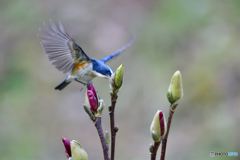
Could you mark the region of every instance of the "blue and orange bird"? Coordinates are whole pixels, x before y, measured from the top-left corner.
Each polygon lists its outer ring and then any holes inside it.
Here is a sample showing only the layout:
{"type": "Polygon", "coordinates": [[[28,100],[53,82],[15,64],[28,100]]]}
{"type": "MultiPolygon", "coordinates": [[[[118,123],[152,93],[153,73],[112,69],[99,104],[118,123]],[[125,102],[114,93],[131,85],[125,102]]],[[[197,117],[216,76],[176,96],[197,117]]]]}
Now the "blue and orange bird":
{"type": "Polygon", "coordinates": [[[124,51],[127,47],[131,45],[135,38],[134,37],[125,45],[114,53],[100,60],[90,58],[65,30],[59,21],[59,30],[51,19],[50,21],[50,27],[44,23],[45,30],[40,28],[41,35],[37,35],[41,39],[41,43],[47,56],[50,61],[57,69],[63,73],[68,73],[68,77],[54,89],[58,90],[62,90],[70,83],[74,80],[83,84],[88,85],[95,77],[99,77],[110,78],[113,73],[112,69],[107,65],[105,63],[114,57],[118,55],[124,51]]]}

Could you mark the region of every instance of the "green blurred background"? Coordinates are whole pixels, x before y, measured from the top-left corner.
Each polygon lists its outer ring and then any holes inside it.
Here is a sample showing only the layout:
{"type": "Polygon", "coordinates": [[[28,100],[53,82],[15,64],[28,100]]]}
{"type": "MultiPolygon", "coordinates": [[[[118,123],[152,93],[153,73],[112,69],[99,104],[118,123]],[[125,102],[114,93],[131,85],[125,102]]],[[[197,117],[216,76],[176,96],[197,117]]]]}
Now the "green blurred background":
{"type": "MultiPolygon", "coordinates": [[[[47,58],[37,37],[39,33],[39,27],[43,27],[43,22],[49,23],[49,18],[56,22],[61,21],[65,28],[81,46],[89,56],[99,59],[114,52],[126,43],[133,34],[137,36],[136,40],[130,48],[117,58],[108,63],[114,71],[120,64],[124,63],[124,82],[119,94],[116,111],[116,123],[120,129],[117,135],[116,152],[116,160],[143,160],[150,159],[148,148],[152,141],[149,129],[153,117],[157,110],[162,109],[168,115],[168,103],[166,94],[171,77],[176,70],[180,70],[183,78],[184,96],[179,105],[173,118],[167,149],[166,160],[239,159],[239,157],[210,157],[210,151],[223,152],[240,152],[240,131],[239,127],[240,115],[240,0],[234,0],[164,0],[158,1],[136,0],[72,0],[68,1],[60,0],[36,0],[6,1],[0,0],[0,160],[66,160],[61,137],[78,140],[87,152],[90,160],[103,158],[100,142],[94,126],[83,109],[85,89],[80,92],[82,86],[75,82],[60,92],[53,89],[67,76],[57,71],[47,58]]],[[[94,85],[99,94],[105,101],[106,105],[110,105],[109,90],[109,82],[105,79],[95,78],[94,85]]],[[[108,111],[106,106],[103,116],[103,129],[109,131],[109,122],[108,111]]]]}

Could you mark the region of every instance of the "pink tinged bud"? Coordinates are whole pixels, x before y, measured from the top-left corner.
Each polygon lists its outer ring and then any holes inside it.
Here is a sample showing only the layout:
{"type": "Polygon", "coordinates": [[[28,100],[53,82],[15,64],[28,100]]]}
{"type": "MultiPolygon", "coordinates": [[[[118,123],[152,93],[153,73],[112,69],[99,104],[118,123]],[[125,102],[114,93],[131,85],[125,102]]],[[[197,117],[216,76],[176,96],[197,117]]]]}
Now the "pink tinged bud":
{"type": "Polygon", "coordinates": [[[88,90],[87,93],[88,98],[90,106],[93,111],[96,111],[98,107],[98,101],[94,94],[91,90],[88,90]]]}
{"type": "Polygon", "coordinates": [[[155,115],[153,119],[152,123],[150,127],[150,131],[152,135],[153,140],[156,142],[160,141],[163,137],[166,132],[166,122],[164,117],[165,117],[162,111],[160,110],[158,110],[155,115]]]}
{"type": "Polygon", "coordinates": [[[88,101],[90,106],[88,106],[92,109],[90,110],[96,111],[98,108],[98,102],[99,104],[97,94],[93,85],[91,84],[88,85],[87,96],[87,101],[88,101]]]}
{"type": "Polygon", "coordinates": [[[163,113],[161,109],[159,112],[159,120],[160,124],[161,136],[163,136],[165,132],[165,123],[163,113]]]}
{"type": "Polygon", "coordinates": [[[71,154],[71,150],[70,141],[67,139],[63,137],[62,136],[62,140],[65,147],[65,151],[67,158],[71,157],[72,155],[71,154]]]}
{"type": "Polygon", "coordinates": [[[97,99],[98,100],[97,94],[93,85],[91,84],[88,85],[88,90],[91,90],[92,91],[94,95],[97,99]]]}

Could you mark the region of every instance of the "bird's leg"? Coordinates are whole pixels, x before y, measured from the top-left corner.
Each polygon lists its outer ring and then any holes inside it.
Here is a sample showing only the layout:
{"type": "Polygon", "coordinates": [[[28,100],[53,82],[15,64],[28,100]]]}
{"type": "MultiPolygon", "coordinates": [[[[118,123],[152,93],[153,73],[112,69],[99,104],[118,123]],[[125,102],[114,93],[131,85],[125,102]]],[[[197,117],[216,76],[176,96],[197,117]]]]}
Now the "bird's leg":
{"type": "Polygon", "coordinates": [[[88,84],[82,82],[77,79],[77,77],[75,77],[74,80],[84,85],[84,86],[88,84]]]}
{"type": "Polygon", "coordinates": [[[80,90],[80,93],[82,91],[84,87],[83,86],[80,90]]]}
{"type": "MultiPolygon", "coordinates": [[[[94,82],[90,82],[87,84],[84,84],[85,87],[87,85],[87,88],[90,87],[88,86],[94,82]]],[[[80,91],[81,92],[84,87],[82,87],[80,91]]]]}
{"type": "MultiPolygon", "coordinates": [[[[89,85],[93,83],[94,82],[84,83],[82,82],[77,79],[77,77],[75,77],[74,80],[84,85],[85,87],[87,84],[87,89],[89,85]]],[[[82,87],[80,91],[81,92],[82,91],[84,87],[82,87]]]]}

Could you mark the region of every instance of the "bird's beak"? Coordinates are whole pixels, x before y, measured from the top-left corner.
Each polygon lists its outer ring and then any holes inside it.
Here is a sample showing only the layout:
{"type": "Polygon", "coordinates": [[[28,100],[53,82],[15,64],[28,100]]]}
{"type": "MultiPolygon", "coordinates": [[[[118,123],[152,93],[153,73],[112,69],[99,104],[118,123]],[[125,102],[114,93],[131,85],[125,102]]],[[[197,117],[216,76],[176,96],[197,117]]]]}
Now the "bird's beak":
{"type": "Polygon", "coordinates": [[[104,78],[109,79],[112,77],[110,76],[104,76],[104,78]]]}

